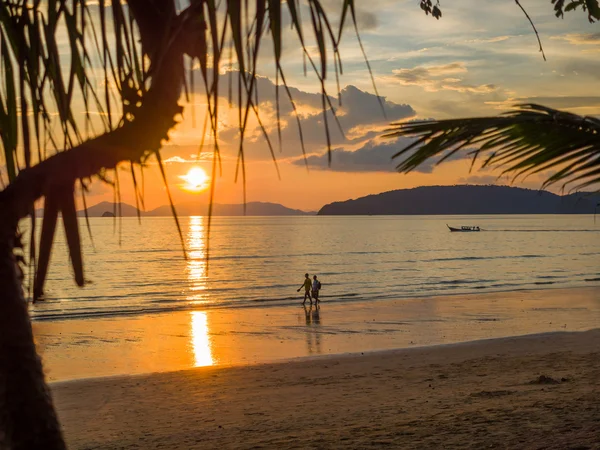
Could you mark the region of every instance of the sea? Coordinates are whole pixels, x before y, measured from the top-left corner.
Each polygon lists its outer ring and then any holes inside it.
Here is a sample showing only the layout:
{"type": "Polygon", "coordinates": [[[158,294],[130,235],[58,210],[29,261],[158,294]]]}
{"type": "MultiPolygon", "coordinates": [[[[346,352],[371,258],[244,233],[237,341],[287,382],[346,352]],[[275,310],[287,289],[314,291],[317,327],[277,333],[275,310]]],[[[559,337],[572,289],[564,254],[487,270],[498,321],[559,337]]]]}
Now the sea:
{"type": "Polygon", "coordinates": [[[321,296],[324,303],[375,302],[386,299],[403,299],[471,293],[578,287],[600,285],[600,221],[592,215],[473,215],[467,216],[359,216],[213,217],[209,228],[208,217],[180,217],[182,237],[178,234],[173,217],[134,218],[90,218],[90,234],[82,217],[80,224],[83,243],[86,285],[80,289],[74,282],[62,229],[58,227],[43,301],[29,306],[33,321],[45,321],[156,314],[164,312],[243,308],[264,308],[299,305],[303,294],[296,291],[303,284],[304,274],[317,275],[322,284],[321,296]],[[451,233],[446,226],[480,226],[481,232],[451,233]]]}

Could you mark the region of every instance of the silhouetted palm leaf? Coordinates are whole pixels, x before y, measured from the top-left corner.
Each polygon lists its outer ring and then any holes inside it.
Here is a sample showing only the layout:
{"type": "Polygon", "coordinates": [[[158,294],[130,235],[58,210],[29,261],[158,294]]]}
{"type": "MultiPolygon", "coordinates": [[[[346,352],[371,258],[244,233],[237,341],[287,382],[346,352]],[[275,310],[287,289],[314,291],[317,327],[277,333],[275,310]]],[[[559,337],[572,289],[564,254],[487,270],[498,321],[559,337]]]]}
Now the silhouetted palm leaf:
{"type": "Polygon", "coordinates": [[[438,164],[460,151],[466,151],[474,163],[478,160],[482,160],[482,167],[495,167],[503,169],[501,173],[518,177],[542,172],[553,171],[547,178],[543,187],[562,181],[563,186],[574,183],[577,189],[600,183],[600,120],[592,117],[586,117],[534,104],[517,105],[515,110],[496,117],[489,117],[427,121],[393,124],[385,137],[414,137],[415,141],[393,156],[401,160],[397,167],[400,172],[408,173],[432,158],[439,157],[438,164]]]}
{"type": "MultiPolygon", "coordinates": [[[[275,161],[272,145],[259,114],[259,96],[256,79],[260,51],[265,48],[265,39],[272,41],[277,80],[281,80],[296,113],[281,62],[284,14],[288,14],[301,50],[320,81],[325,119],[327,108],[335,112],[325,85],[330,61],[341,68],[338,50],[344,20],[335,31],[319,0],[309,0],[305,6],[298,0],[219,1],[215,0],[192,0],[185,9],[178,10],[175,1],[151,0],[97,0],[8,0],[0,3],[0,153],[5,162],[8,188],[0,191],[0,207],[20,218],[32,213],[34,200],[53,195],[49,182],[72,187],[78,179],[84,192],[84,181],[92,177],[107,180],[106,173],[122,162],[139,163],[156,154],[158,162],[161,143],[175,124],[173,116],[182,110],[177,104],[182,87],[187,95],[194,78],[185,79],[183,67],[198,67],[205,91],[209,128],[214,141],[215,165],[219,159],[219,84],[223,65],[236,66],[239,80],[237,102],[240,139],[239,156],[244,181],[244,139],[251,115],[255,115],[275,161]],[[302,27],[301,8],[310,11],[310,25],[302,27]],[[311,36],[317,47],[316,60],[307,50],[311,36]],[[46,165],[55,155],[68,152],[61,162],[46,165]],[[227,61],[223,49],[230,47],[231,60],[227,61]],[[97,143],[92,147],[86,143],[93,139],[97,143]],[[85,116],[76,116],[82,108],[85,116]]],[[[340,5],[344,18],[351,11],[349,22],[355,25],[354,0],[346,0],[340,5]]],[[[42,239],[52,241],[52,234],[44,233],[42,239]]],[[[113,186],[118,190],[119,184],[115,174],[113,186]]],[[[81,267],[74,267],[75,273],[81,273],[81,267]]],[[[304,141],[299,128],[302,147],[304,141]]],[[[72,242],[78,242],[74,233],[72,242]]]]}

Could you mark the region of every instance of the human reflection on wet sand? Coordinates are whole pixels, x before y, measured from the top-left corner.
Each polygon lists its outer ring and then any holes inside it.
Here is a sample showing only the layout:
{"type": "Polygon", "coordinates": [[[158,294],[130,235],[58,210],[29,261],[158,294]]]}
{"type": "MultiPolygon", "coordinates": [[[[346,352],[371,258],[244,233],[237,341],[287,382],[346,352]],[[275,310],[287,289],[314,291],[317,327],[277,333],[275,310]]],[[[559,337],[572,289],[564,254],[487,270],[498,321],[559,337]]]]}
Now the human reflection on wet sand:
{"type": "Polygon", "coordinates": [[[319,328],[321,324],[320,311],[320,306],[310,304],[310,306],[303,305],[305,313],[306,329],[307,351],[309,355],[322,353],[321,346],[321,334],[319,328]]]}

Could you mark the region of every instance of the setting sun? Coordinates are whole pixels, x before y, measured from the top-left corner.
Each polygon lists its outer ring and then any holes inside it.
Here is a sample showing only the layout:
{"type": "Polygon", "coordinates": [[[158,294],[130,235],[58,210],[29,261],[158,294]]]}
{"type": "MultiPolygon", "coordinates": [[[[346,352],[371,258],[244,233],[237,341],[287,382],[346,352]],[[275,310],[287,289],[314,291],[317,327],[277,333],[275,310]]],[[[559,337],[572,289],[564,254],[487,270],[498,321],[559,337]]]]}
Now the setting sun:
{"type": "Polygon", "coordinates": [[[203,168],[197,167],[193,167],[188,171],[186,175],[180,176],[186,183],[183,188],[190,191],[201,191],[207,188],[209,184],[209,178],[203,168]]]}

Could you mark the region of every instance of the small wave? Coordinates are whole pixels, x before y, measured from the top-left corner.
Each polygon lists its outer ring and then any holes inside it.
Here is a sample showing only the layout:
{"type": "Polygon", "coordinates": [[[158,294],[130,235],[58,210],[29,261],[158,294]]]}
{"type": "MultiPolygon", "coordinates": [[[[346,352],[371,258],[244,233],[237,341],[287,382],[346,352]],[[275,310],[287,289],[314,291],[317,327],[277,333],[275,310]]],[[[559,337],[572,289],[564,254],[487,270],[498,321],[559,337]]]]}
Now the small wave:
{"type": "Polygon", "coordinates": [[[387,254],[391,254],[395,252],[385,251],[351,251],[349,252],[345,252],[345,254],[364,255],[368,255],[387,254]]]}
{"type": "Polygon", "coordinates": [[[487,283],[497,281],[495,280],[483,280],[485,279],[477,280],[461,279],[458,279],[454,280],[443,280],[434,282],[433,284],[449,285],[468,284],[476,284],[487,283]]]}
{"type": "Polygon", "coordinates": [[[493,284],[489,286],[492,288],[502,288],[511,287],[522,286],[521,284],[511,283],[496,283],[498,284],[493,284]]]}
{"type": "Polygon", "coordinates": [[[593,282],[600,281],[600,277],[596,277],[598,278],[588,278],[584,279],[584,281],[589,282],[593,282]]]}
{"type": "Polygon", "coordinates": [[[503,259],[538,258],[543,258],[548,257],[544,255],[527,254],[523,255],[518,255],[496,256],[467,256],[463,257],[441,258],[437,258],[426,260],[416,261],[412,262],[440,262],[463,261],[468,261],[491,260],[503,259]]]}
{"type": "Polygon", "coordinates": [[[464,257],[442,258],[437,258],[426,260],[423,261],[426,262],[436,262],[457,261],[468,261],[477,260],[492,259],[496,259],[499,257],[489,257],[483,256],[479,257],[471,256],[466,256],[468,257],[464,257]]]}

